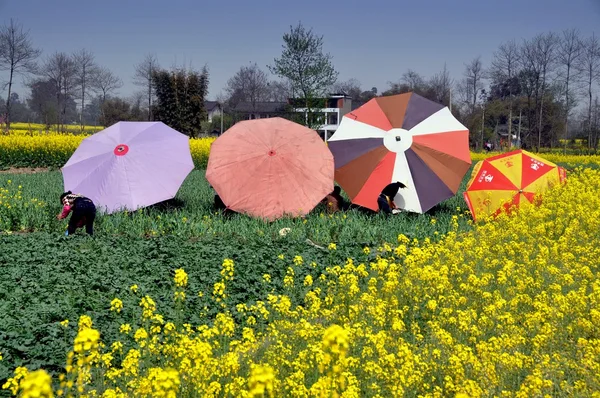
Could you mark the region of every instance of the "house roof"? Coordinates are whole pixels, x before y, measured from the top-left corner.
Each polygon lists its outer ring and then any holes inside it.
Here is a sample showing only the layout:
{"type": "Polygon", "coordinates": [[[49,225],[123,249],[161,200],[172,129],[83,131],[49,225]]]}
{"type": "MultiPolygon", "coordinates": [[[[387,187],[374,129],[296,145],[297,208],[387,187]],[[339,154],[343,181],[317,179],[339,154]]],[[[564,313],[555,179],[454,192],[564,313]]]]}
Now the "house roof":
{"type": "Polygon", "coordinates": [[[233,106],[229,109],[234,112],[247,113],[272,113],[283,112],[288,104],[285,102],[276,102],[270,101],[268,102],[255,102],[254,104],[250,102],[240,102],[233,106]]]}
{"type": "Polygon", "coordinates": [[[218,101],[204,101],[204,106],[207,112],[210,112],[216,109],[220,105],[218,101]]]}

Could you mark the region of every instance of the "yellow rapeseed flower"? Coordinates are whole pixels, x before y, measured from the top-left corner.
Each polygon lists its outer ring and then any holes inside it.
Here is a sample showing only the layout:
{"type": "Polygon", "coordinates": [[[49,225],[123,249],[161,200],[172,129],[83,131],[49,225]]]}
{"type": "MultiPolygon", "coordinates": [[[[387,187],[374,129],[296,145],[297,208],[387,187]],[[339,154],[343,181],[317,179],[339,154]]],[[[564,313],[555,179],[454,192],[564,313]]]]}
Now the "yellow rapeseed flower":
{"type": "Polygon", "coordinates": [[[188,280],[188,276],[187,274],[182,268],[175,270],[174,282],[177,287],[183,287],[187,286],[188,280]]]}
{"type": "Polygon", "coordinates": [[[115,312],[120,313],[123,308],[123,303],[120,299],[116,298],[115,298],[111,301],[110,306],[111,304],[110,310],[115,312]]]}

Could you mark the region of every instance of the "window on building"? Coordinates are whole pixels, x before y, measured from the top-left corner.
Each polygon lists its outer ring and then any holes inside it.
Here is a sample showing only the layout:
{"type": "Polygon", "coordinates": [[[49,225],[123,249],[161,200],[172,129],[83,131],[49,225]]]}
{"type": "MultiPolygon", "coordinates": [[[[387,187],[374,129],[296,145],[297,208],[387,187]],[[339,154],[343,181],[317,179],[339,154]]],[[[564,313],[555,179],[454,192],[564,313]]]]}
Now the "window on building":
{"type": "Polygon", "coordinates": [[[337,125],[338,123],[338,114],[336,113],[331,113],[329,114],[328,115],[328,121],[327,123],[331,125],[337,125]]]}

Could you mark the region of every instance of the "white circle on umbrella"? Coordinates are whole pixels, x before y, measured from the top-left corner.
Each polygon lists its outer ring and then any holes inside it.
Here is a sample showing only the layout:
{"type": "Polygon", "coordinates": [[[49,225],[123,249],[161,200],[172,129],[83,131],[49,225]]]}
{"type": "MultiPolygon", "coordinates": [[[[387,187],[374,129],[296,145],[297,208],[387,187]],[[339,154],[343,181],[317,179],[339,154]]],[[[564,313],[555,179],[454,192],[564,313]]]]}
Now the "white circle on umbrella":
{"type": "Polygon", "coordinates": [[[411,147],[413,141],[412,134],[407,130],[400,128],[393,128],[387,132],[384,138],[384,146],[392,152],[396,153],[400,153],[405,151],[411,147]]]}

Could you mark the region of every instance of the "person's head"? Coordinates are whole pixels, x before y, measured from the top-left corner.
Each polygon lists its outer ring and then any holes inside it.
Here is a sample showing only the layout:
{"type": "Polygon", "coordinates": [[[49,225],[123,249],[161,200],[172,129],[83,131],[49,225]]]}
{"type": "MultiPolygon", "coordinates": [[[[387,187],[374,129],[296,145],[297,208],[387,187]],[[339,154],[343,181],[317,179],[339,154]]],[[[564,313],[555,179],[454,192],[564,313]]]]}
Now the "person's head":
{"type": "Polygon", "coordinates": [[[60,197],[60,200],[61,204],[64,204],[66,196],[72,194],[71,190],[66,192],[62,193],[60,197]]]}
{"type": "Polygon", "coordinates": [[[334,193],[336,195],[340,195],[341,191],[341,187],[336,185],[337,186],[334,186],[333,194],[334,193]]]}

